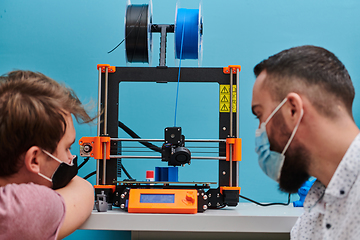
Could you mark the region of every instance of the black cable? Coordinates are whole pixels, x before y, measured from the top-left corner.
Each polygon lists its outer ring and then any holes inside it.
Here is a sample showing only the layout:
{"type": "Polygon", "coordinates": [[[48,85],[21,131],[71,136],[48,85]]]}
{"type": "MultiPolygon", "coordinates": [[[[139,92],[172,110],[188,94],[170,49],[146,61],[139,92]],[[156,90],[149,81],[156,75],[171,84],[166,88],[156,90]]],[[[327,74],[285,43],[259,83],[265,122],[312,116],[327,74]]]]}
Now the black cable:
{"type": "MultiPolygon", "coordinates": [[[[129,128],[123,123],[120,121],[118,121],[118,126],[122,129],[129,135],[133,138],[140,138],[140,136],[139,136],[129,128]]],[[[154,151],[162,153],[161,152],[161,148],[160,148],[157,146],[152,144],[152,143],[145,141],[140,141],[138,142],[145,146],[154,151]]]]}
{"type": "Polygon", "coordinates": [[[92,176],[96,174],[96,171],[94,171],[84,177],[83,179],[87,179],[92,176]]]}
{"type": "MultiPolygon", "coordinates": [[[[125,40],[131,33],[135,28],[134,26],[130,31],[125,37],[118,45],[108,52],[108,54],[112,52],[118,48],[125,40]]],[[[139,21],[141,18],[143,13],[143,9],[142,8],[141,13],[138,18],[135,24],[135,26],[139,23],[139,21]]]]}
{"type": "Polygon", "coordinates": [[[86,158],[85,158],[83,162],[78,166],[78,169],[82,168],[89,160],[91,158],[88,157],[86,158]]]}
{"type": "Polygon", "coordinates": [[[288,197],[288,202],[286,203],[268,203],[266,204],[260,203],[248,198],[241,195],[238,196],[240,197],[251,202],[261,206],[262,206],[266,207],[264,206],[280,205],[284,205],[286,206],[290,204],[290,198],[291,194],[289,194],[288,197]]]}
{"type": "MultiPolygon", "coordinates": [[[[198,147],[188,146],[186,147],[190,149],[191,148],[217,148],[217,149],[220,147],[198,147]]],[[[140,146],[141,147],[137,146],[124,146],[121,148],[144,148],[140,146]]],[[[216,152],[212,152],[214,153],[218,153],[217,150],[216,152]]]]}

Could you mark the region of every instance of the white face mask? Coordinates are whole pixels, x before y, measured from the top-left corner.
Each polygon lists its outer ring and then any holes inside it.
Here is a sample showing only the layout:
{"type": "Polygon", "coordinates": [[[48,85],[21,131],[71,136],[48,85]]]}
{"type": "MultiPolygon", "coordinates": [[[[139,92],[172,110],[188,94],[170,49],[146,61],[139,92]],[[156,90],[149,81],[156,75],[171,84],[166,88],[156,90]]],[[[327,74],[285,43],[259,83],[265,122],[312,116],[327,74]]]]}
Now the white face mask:
{"type": "Polygon", "coordinates": [[[299,120],[294,129],[290,137],[281,154],[277,152],[270,150],[270,145],[267,134],[266,129],[266,125],[274,115],[286,102],[288,98],[285,98],[275,109],[270,115],[265,122],[261,123],[260,128],[256,130],[255,137],[255,150],[258,155],[258,162],[260,166],[264,173],[272,179],[278,182],[280,177],[281,170],[284,163],[285,157],[285,153],[294,137],[303,116],[303,109],[301,109],[301,114],[299,120]]]}
{"type": "Polygon", "coordinates": [[[77,156],[75,155],[74,154],[73,159],[70,164],[64,162],[54,156],[45,150],[42,150],[43,152],[53,159],[59,162],[60,164],[54,172],[51,178],[50,178],[39,172],[38,175],[49,181],[53,183],[52,189],[58,189],[66,186],[78,172],[77,161],[77,156]]]}

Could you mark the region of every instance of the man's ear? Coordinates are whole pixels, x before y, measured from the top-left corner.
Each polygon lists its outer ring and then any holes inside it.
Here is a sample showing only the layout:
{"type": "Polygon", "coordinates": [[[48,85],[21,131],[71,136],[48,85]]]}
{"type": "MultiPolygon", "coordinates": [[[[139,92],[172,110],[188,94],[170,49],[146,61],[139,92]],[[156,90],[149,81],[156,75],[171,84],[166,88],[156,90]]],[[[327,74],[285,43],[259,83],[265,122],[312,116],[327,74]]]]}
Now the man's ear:
{"type": "Polygon", "coordinates": [[[284,107],[285,111],[284,115],[285,119],[285,120],[290,128],[291,129],[293,129],[295,127],[299,120],[301,116],[303,109],[303,101],[300,95],[296,93],[292,92],[287,95],[287,102],[284,107]]]}
{"type": "Polygon", "coordinates": [[[32,146],[32,147],[28,149],[28,150],[24,155],[24,160],[25,166],[27,169],[29,171],[37,174],[40,170],[40,165],[41,159],[39,158],[43,157],[42,154],[42,152],[40,148],[36,146],[32,146]]]}

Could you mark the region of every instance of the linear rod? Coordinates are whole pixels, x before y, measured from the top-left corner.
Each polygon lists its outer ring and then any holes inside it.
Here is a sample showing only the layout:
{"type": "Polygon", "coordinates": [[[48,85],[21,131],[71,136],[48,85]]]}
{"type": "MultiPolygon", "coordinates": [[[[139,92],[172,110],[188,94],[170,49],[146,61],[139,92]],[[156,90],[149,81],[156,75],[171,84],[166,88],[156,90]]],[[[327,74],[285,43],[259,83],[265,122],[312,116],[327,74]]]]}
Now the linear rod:
{"type": "MultiPolygon", "coordinates": [[[[136,138],[132,139],[128,138],[110,138],[111,141],[129,141],[136,142],[140,141],[157,142],[165,142],[165,140],[163,139],[144,139],[136,138]]],[[[226,142],[226,139],[185,139],[185,142],[226,142]]]]}
{"type": "MultiPolygon", "coordinates": [[[[121,158],[138,159],[161,159],[161,156],[141,156],[123,155],[110,155],[110,159],[113,158],[121,158]]],[[[190,158],[192,159],[205,160],[207,159],[210,160],[226,160],[226,157],[214,157],[198,156],[194,156],[190,158]]]]}

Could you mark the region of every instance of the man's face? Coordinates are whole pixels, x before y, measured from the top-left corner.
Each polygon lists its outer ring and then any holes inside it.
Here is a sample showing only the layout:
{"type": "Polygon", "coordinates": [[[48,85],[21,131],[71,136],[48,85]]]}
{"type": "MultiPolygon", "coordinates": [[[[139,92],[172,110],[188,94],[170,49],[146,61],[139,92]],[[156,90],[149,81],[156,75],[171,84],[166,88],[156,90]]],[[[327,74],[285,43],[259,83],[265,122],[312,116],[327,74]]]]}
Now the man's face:
{"type": "MultiPolygon", "coordinates": [[[[281,172],[279,183],[280,188],[282,191],[292,193],[297,192],[298,188],[309,178],[307,171],[309,156],[308,152],[303,145],[296,142],[295,137],[285,154],[285,160],[281,172]]],[[[252,109],[253,113],[259,120],[259,125],[264,122],[279,104],[279,102],[273,101],[268,90],[262,87],[262,85],[266,77],[266,73],[264,70],[256,79],[253,90],[252,109]]],[[[280,108],[278,112],[273,116],[266,126],[267,133],[270,145],[270,150],[280,153],[282,152],[290,137],[293,130],[288,128],[282,113],[282,108],[280,108]]]]}
{"type": "MultiPolygon", "coordinates": [[[[76,133],[74,127],[72,119],[71,114],[68,114],[64,116],[64,117],[66,121],[66,130],[64,135],[59,142],[57,147],[54,153],[52,153],[53,155],[62,161],[67,163],[70,164],[73,158],[73,156],[71,153],[70,148],[71,150],[71,146],[75,141],[75,137],[76,133]]],[[[51,178],[53,174],[56,170],[60,164],[60,163],[48,156],[44,153],[45,157],[46,157],[46,161],[44,161],[40,168],[42,173],[46,176],[50,178],[51,178]]],[[[51,183],[47,181],[42,181],[43,184],[46,185],[50,187],[51,183]]]]}

